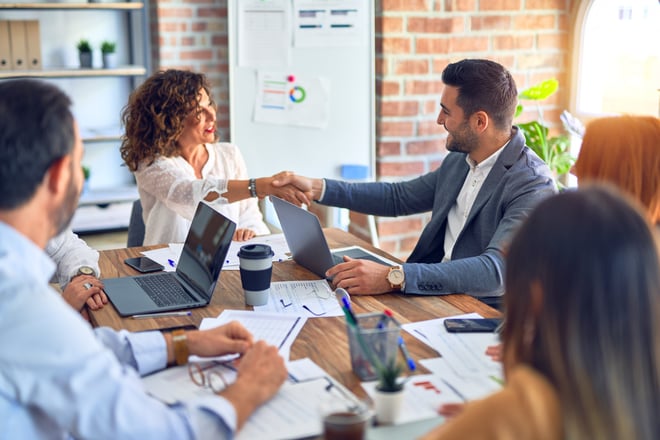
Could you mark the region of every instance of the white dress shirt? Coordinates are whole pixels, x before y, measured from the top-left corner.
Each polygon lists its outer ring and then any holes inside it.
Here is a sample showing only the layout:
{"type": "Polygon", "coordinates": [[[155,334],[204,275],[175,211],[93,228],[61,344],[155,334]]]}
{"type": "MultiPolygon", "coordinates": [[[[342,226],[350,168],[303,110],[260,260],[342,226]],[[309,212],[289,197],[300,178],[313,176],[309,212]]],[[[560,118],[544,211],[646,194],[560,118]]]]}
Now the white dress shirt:
{"type": "Polygon", "coordinates": [[[4,223],[0,223],[0,439],[62,439],[66,438],[121,439],[183,439],[194,438],[223,439],[231,437],[236,425],[236,415],[233,406],[223,398],[213,395],[175,406],[168,406],[146,394],[139,376],[164,368],[167,356],[165,340],[160,332],[133,333],[102,328],[94,330],[47,284],[56,267],[45,253],[25,237],[4,223]]]}
{"type": "Polygon", "coordinates": [[[62,291],[73,277],[76,276],[80,267],[85,266],[91,267],[99,278],[100,276],[100,270],[98,264],[99,253],[95,250],[91,248],[81,239],[69,229],[67,229],[49,241],[46,247],[45,251],[55,263],[57,267],[55,274],[55,278],[60,285],[62,291]]]}
{"type": "MultiPolygon", "coordinates": [[[[144,245],[180,242],[184,242],[198,203],[209,193],[213,191],[221,194],[227,191],[227,180],[245,180],[249,178],[244,160],[238,148],[234,145],[226,143],[205,144],[209,158],[202,170],[202,179],[197,179],[193,167],[182,157],[163,157],[156,159],[154,163],[146,166],[140,166],[135,175],[141,199],[145,229],[144,245]]],[[[252,229],[258,235],[271,233],[264,221],[256,198],[250,198],[229,204],[225,198],[219,197],[209,205],[236,223],[238,228],[252,229]]]]}
{"type": "Polygon", "coordinates": [[[444,257],[442,262],[450,261],[453,250],[457,240],[465,225],[466,221],[473,206],[477,196],[484,182],[500,154],[509,142],[507,141],[503,146],[482,162],[477,165],[467,154],[465,159],[469,166],[469,170],[462,187],[454,204],[448,214],[444,242],[444,257]]]}

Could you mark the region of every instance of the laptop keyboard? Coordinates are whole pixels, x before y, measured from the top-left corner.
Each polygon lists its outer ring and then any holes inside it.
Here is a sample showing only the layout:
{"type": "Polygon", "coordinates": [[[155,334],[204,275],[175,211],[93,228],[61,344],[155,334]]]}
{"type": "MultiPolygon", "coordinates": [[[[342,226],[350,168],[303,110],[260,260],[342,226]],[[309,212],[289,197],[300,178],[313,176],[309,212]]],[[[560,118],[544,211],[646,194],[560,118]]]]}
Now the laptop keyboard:
{"type": "Polygon", "coordinates": [[[184,304],[188,304],[196,300],[179,285],[171,274],[166,273],[164,274],[134,278],[138,284],[158,306],[167,306],[184,304]]]}

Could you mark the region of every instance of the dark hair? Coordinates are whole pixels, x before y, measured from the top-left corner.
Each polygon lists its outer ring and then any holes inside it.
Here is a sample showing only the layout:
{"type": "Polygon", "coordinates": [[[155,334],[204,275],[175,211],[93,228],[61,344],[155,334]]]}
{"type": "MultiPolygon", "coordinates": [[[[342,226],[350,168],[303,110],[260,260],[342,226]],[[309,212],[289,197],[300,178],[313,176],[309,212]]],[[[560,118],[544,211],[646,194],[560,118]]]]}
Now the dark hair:
{"type": "Polygon", "coordinates": [[[545,376],[556,387],[562,409],[565,438],[621,439],[625,438],[648,439],[660,438],[658,411],[660,407],[660,262],[653,232],[643,213],[614,188],[590,186],[578,191],[565,192],[541,203],[531,214],[512,241],[507,260],[505,305],[507,322],[503,333],[505,367],[521,363],[530,365],[545,376]],[[540,307],[534,311],[534,290],[541,291],[540,307]]]}
{"type": "Polygon", "coordinates": [[[449,64],[442,73],[443,84],[458,88],[457,104],[461,107],[467,117],[480,110],[486,112],[499,130],[507,130],[511,128],[518,100],[518,93],[516,84],[510,72],[498,63],[484,59],[466,59],[458,62],[449,64]]]}
{"type": "Polygon", "coordinates": [[[200,91],[204,89],[211,98],[210,86],[205,76],[199,73],[172,69],[158,72],[151,76],[130,95],[128,105],[123,109],[122,118],[125,130],[120,150],[122,158],[131,171],[136,171],[141,164],[150,165],[159,156],[168,157],[177,156],[179,150],[176,142],[184,127],[184,120],[199,108],[200,91]]]}
{"type": "Polygon", "coordinates": [[[2,191],[0,198],[0,209],[9,210],[16,208],[30,200],[52,164],[72,151],[75,142],[74,119],[70,109],[71,101],[68,96],[55,86],[44,82],[30,79],[0,81],[0,187],[2,191]]]}

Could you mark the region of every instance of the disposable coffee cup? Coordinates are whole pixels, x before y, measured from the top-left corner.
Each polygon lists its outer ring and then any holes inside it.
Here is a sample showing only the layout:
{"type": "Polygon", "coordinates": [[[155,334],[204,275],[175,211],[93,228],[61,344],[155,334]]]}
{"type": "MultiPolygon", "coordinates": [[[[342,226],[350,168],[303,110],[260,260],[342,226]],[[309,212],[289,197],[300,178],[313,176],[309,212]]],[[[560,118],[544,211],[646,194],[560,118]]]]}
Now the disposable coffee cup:
{"type": "Polygon", "coordinates": [[[241,279],[242,285],[245,295],[245,300],[247,305],[258,306],[267,304],[270,291],[270,287],[272,271],[272,258],[274,254],[270,246],[263,244],[249,244],[241,247],[238,254],[241,279]]]}

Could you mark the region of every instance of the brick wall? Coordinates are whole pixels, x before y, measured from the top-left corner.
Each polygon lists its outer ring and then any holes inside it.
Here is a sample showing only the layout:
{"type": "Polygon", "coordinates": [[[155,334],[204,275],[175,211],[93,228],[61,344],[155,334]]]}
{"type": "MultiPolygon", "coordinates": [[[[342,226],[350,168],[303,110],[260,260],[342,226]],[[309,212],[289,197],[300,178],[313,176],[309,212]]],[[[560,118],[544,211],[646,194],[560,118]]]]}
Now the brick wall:
{"type": "MultiPolygon", "coordinates": [[[[444,129],[435,123],[442,89],[440,75],[446,64],[465,58],[490,58],[503,64],[511,70],[520,89],[552,77],[560,80],[560,92],[543,105],[544,117],[557,130],[558,116],[568,103],[567,83],[569,16],[572,0],[376,0],[376,30],[377,178],[384,181],[405,180],[435,169],[446,153],[444,129]]],[[[220,135],[223,140],[229,139],[228,118],[227,0],[158,0],[152,6],[154,65],[160,67],[182,67],[205,72],[213,83],[215,97],[220,107],[218,114],[220,135]]],[[[377,222],[381,247],[403,259],[408,255],[430,216],[425,214],[395,219],[378,217],[377,222]]],[[[352,215],[354,232],[360,235],[367,232],[366,221],[362,216],[352,215]]],[[[521,122],[535,118],[537,114],[530,109],[519,118],[521,122]]]]}

